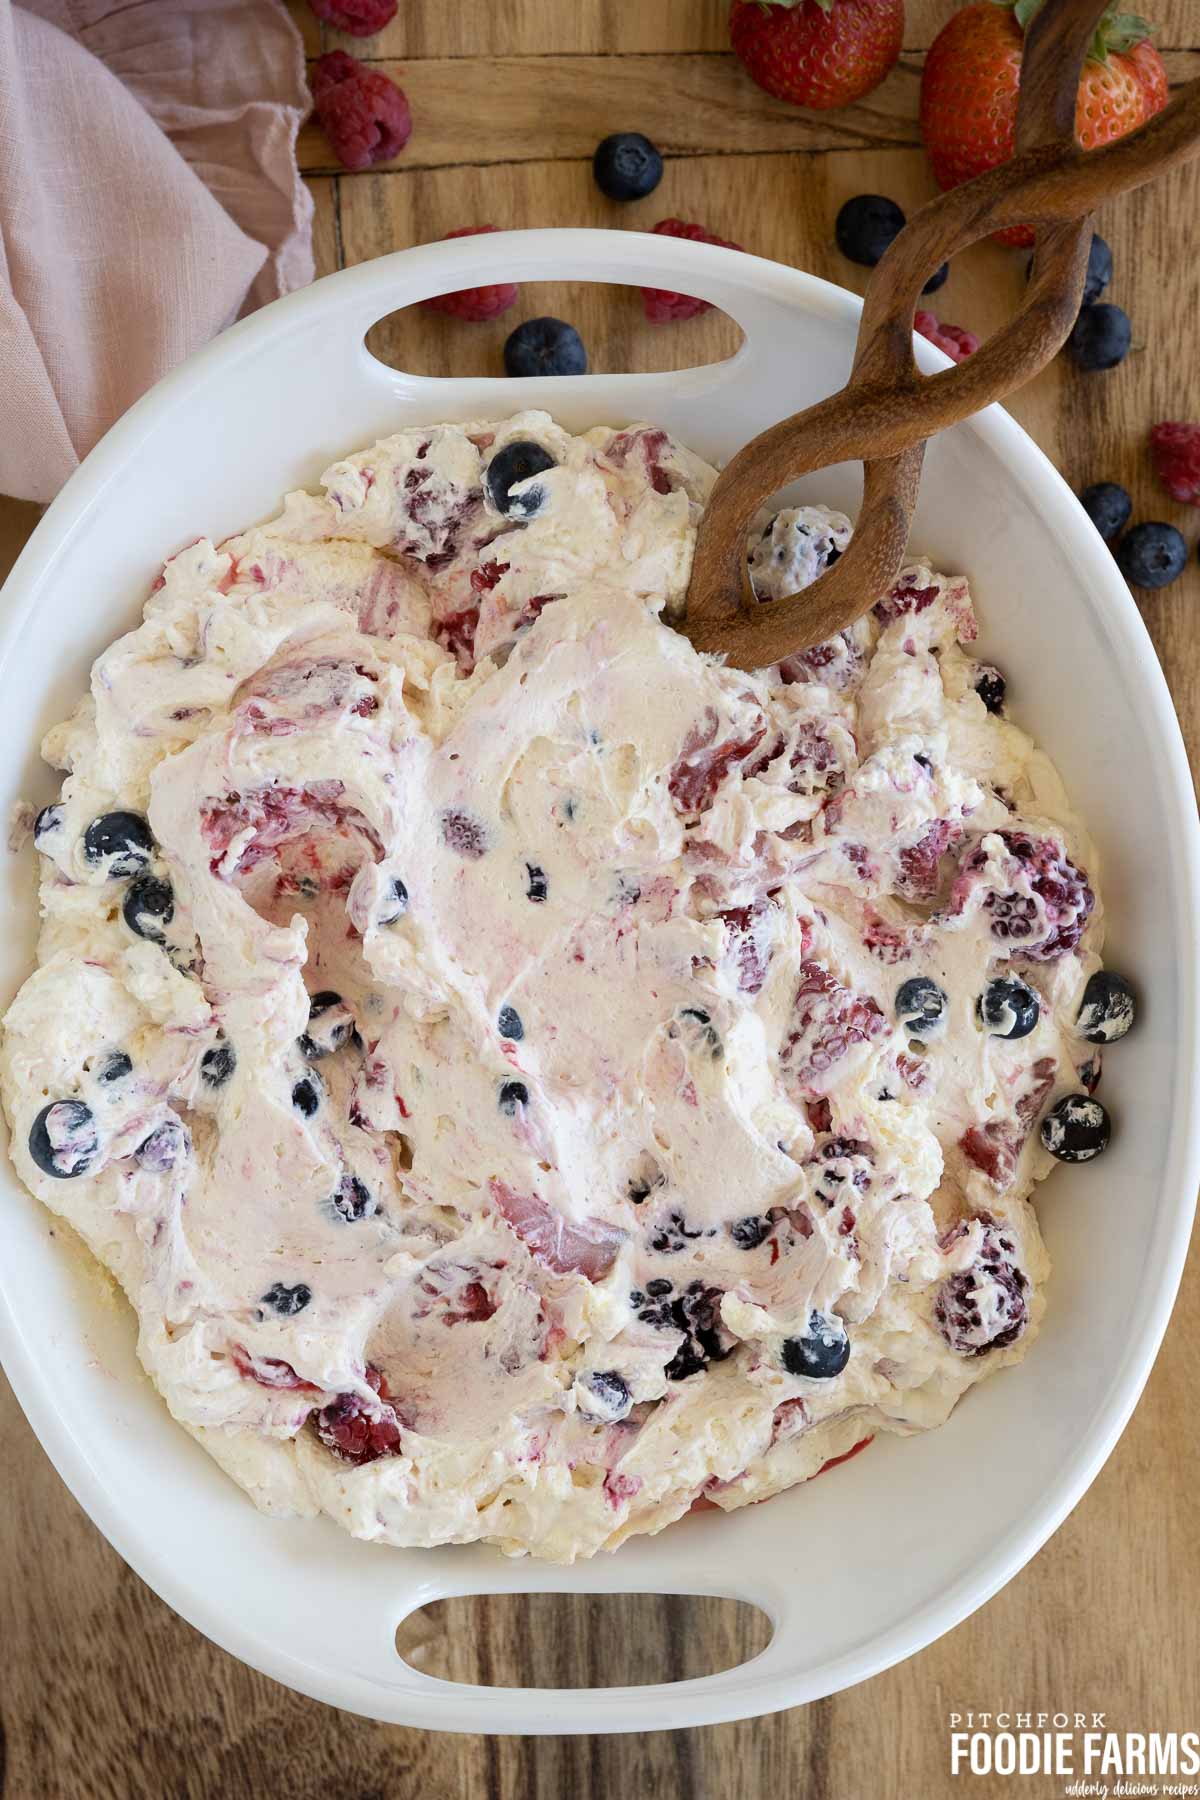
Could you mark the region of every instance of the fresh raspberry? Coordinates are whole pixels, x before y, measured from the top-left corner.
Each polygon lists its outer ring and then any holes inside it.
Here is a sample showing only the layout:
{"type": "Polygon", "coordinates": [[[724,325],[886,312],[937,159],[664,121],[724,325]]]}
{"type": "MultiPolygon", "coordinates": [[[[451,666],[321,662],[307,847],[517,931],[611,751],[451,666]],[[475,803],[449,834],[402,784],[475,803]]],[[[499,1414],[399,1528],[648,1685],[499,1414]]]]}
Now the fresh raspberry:
{"type": "Polygon", "coordinates": [[[334,28],[354,36],[365,37],[378,33],[394,18],[399,0],[310,0],[311,9],[318,19],[334,28]]]}
{"type": "Polygon", "coordinates": [[[1158,478],[1174,499],[1183,503],[1200,504],[1200,424],[1175,421],[1157,424],[1150,431],[1151,452],[1158,478]]]}
{"type": "Polygon", "coordinates": [[[1095,903],[1086,872],[1075,866],[1055,838],[1036,838],[1021,830],[1003,830],[993,834],[1003,842],[1005,854],[1002,861],[1004,888],[987,885],[989,855],[981,842],[965,855],[952,889],[947,911],[950,918],[962,913],[982,884],[985,888],[981,909],[990,915],[991,936],[1011,945],[1011,953],[1036,961],[1051,961],[1076,948],[1095,903]]]}
{"type": "MultiPolygon", "coordinates": [[[[512,283],[497,283],[431,297],[419,303],[426,309],[470,322],[485,322],[500,316],[511,308],[518,299],[519,287],[512,283]]],[[[461,237],[495,232],[498,228],[489,224],[480,226],[460,228],[447,234],[445,240],[461,237]]]]}
{"type": "Polygon", "coordinates": [[[980,340],[977,335],[961,327],[941,322],[933,313],[920,308],[914,315],[914,328],[951,358],[954,362],[959,363],[979,348],[980,340]]]}
{"type": "Polygon", "coordinates": [[[372,1410],[357,1394],[343,1393],[311,1416],[314,1429],[319,1440],[341,1460],[360,1466],[400,1452],[401,1443],[401,1425],[405,1423],[395,1407],[385,1379],[377,1368],[368,1365],[365,1378],[379,1397],[378,1405],[372,1410]]]}
{"type": "MultiPolygon", "coordinates": [[[[938,1328],[950,1348],[960,1355],[976,1357],[1011,1344],[1023,1335],[1029,1318],[1025,1295],[1030,1283],[1016,1262],[1015,1244],[987,1214],[979,1215],[984,1224],[979,1252],[972,1266],[949,1277],[938,1290],[933,1310],[938,1328]]],[[[961,1225],[943,1247],[948,1249],[969,1227],[961,1225]]]]}
{"type": "Polygon", "coordinates": [[[408,141],[412,127],[409,104],[403,91],[387,77],[340,50],[325,54],[316,62],[311,81],[315,113],[336,155],[346,168],[358,172],[395,156],[408,141]]]}
{"type": "Polygon", "coordinates": [[[804,1099],[816,1098],[829,1083],[831,1068],[853,1049],[871,1042],[887,1029],[887,1022],[874,999],[843,986],[826,967],[814,960],[805,960],[800,967],[800,983],[794,1003],[795,1024],[785,1040],[779,1058],[804,1099]]]}
{"type": "MultiPolygon", "coordinates": [[[[710,309],[712,302],[672,291],[643,287],[642,292],[645,317],[652,324],[692,318],[710,309]]],[[[740,250],[742,246],[714,235],[701,226],[674,218],[667,218],[653,227],[654,234],[676,237],[740,250]]]]}

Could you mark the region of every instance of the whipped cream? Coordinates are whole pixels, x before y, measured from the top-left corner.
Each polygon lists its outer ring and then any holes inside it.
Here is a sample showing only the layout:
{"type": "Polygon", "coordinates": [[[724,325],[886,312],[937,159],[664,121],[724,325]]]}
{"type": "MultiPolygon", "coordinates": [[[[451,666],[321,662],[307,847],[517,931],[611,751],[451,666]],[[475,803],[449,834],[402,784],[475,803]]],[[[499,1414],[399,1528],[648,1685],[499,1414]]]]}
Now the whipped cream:
{"type": "MultiPolygon", "coordinates": [[[[174,1414],[265,1510],[327,1514],[357,1535],[406,1546],[478,1540],[567,1562],[669,1523],[700,1500],[731,1510],[799,1482],[881,1430],[904,1434],[942,1423],[969,1385],[1020,1357],[1037,1329],[1048,1266],[1028,1194],[1052,1164],[1036,1132],[1045,1109],[1099,1077],[1099,1053],[1077,1036],[1076,1014],[1102,935],[1091,852],[1048,759],[978,696],[968,583],[916,561],[854,630],[779,667],[749,675],[697,654],[675,630],[712,469],[653,427],[569,434],[532,411],[506,421],[409,429],[331,466],[318,494],[289,494],[278,518],[216,546],[202,538],[168,561],[138,627],[98,659],[87,699],[44,741],[63,793],[37,820],[43,921],[37,966],[7,1013],[0,1077],[21,1179],[114,1271],[137,1313],[139,1356],[174,1414]],[[535,475],[505,484],[528,444],[543,452],[535,475]],[[978,1010],[990,982],[1023,983],[996,996],[989,1029],[978,1010]]],[[[848,519],[810,506],[760,521],[749,562],[764,600],[811,582],[850,539],[848,519]]]]}

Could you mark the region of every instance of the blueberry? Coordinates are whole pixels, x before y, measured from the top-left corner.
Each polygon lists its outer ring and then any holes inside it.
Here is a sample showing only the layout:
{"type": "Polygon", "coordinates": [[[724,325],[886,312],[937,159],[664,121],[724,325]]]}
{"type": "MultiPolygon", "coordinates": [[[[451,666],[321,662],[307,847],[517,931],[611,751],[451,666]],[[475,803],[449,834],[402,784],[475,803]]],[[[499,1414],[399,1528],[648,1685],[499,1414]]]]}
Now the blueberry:
{"type": "Polygon", "coordinates": [[[744,1250],[751,1250],[758,1247],[770,1233],[771,1221],[768,1217],[751,1215],[732,1222],[728,1228],[731,1239],[738,1248],[744,1250]]]}
{"type": "Polygon", "coordinates": [[[544,870],[538,866],[526,863],[527,879],[527,897],[531,902],[538,903],[545,902],[548,896],[548,882],[544,870]]]}
{"type": "Polygon", "coordinates": [[[980,665],[973,689],[980,698],[989,714],[999,715],[1004,707],[1006,696],[1006,679],[1000,670],[991,665],[980,665]]]}
{"type": "Polygon", "coordinates": [[[135,875],[148,864],[153,850],[153,840],[147,821],[140,815],[126,811],[117,811],[93,820],[84,833],[84,859],[94,867],[107,862],[107,878],[127,878],[135,875]]]}
{"type": "Polygon", "coordinates": [[[178,1119],[172,1117],[156,1128],[135,1150],[136,1160],[142,1168],[152,1173],[167,1173],[186,1159],[191,1147],[190,1133],[178,1119]]]}
{"type": "Polygon", "coordinates": [[[373,1215],[377,1208],[375,1199],[364,1182],[356,1175],[346,1171],[330,1199],[330,1209],[347,1222],[358,1222],[373,1215]]]}
{"type": "Polygon", "coordinates": [[[906,224],[906,216],[900,206],[889,198],[874,194],[861,194],[846,201],[839,211],[835,223],[835,238],[839,249],[849,260],[868,267],[874,267],[906,224]]]}
{"type": "Polygon", "coordinates": [[[506,1005],[500,1009],[498,1017],[498,1028],[501,1036],[510,1041],[521,1041],[524,1037],[524,1027],[520,1015],[511,1005],[506,1005]]]}
{"type": "Polygon", "coordinates": [[[122,1080],[131,1073],[133,1067],[132,1060],[128,1054],[122,1051],[114,1051],[108,1055],[96,1073],[97,1080],[106,1085],[112,1085],[122,1080]]]}
{"type": "Polygon", "coordinates": [[[647,1282],[645,1291],[647,1295],[653,1298],[660,1298],[670,1293],[673,1288],[673,1282],[669,1279],[660,1276],[647,1282]]]}
{"type": "Polygon", "coordinates": [[[905,981],[898,990],[895,999],[895,1009],[898,1020],[910,1038],[926,1041],[938,1034],[944,1025],[948,1001],[945,991],[929,977],[919,976],[905,981]]]}
{"type": "Polygon", "coordinates": [[[1088,372],[1111,368],[1123,361],[1129,351],[1131,342],[1131,326],[1127,314],[1117,306],[1102,302],[1083,307],[1067,344],[1078,367],[1088,372]]]}
{"type": "Polygon", "coordinates": [[[200,1065],[200,1074],[205,1083],[213,1088],[220,1088],[230,1079],[236,1066],[236,1054],[232,1046],[226,1040],[222,1039],[207,1050],[202,1057],[200,1065]]]}
{"type": "Polygon", "coordinates": [[[642,134],[633,131],[611,134],[599,143],[593,157],[593,172],[597,187],[609,198],[616,201],[629,201],[645,197],[659,185],[663,172],[663,158],[656,146],[642,134]]]}
{"type": "Polygon", "coordinates": [[[589,1403],[586,1409],[589,1415],[611,1422],[615,1422],[627,1416],[632,1406],[632,1399],[627,1382],[616,1371],[590,1371],[581,1377],[581,1385],[588,1391],[589,1403]]]}
{"type": "Polygon", "coordinates": [[[1117,565],[1130,584],[1148,589],[1162,588],[1178,577],[1186,565],[1188,553],[1184,538],[1174,526],[1160,521],[1148,521],[1136,525],[1122,537],[1115,551],[1117,565]]]}
{"type": "Polygon", "coordinates": [[[588,362],[586,350],[578,332],[570,324],[552,317],[542,317],[524,322],[511,333],[504,346],[504,366],[509,377],[525,377],[581,375],[587,372],[588,362]]]}
{"type": "Polygon", "coordinates": [[[64,813],[64,809],[61,804],[51,804],[40,810],[35,819],[33,830],[33,839],[35,847],[40,849],[44,840],[61,828],[64,813]]]}
{"type": "Polygon", "coordinates": [[[1076,1023],[1078,1034],[1087,1041],[1096,1044],[1105,1044],[1117,1041],[1127,1035],[1135,1022],[1135,998],[1133,989],[1125,977],[1099,969],[1090,978],[1085,988],[1076,1023]]]}
{"type": "Polygon", "coordinates": [[[1132,501],[1127,491],[1117,483],[1105,481],[1092,484],[1085,488],[1080,495],[1081,504],[1103,539],[1108,543],[1125,529],[1131,515],[1132,501]]]}
{"type": "Polygon", "coordinates": [[[1042,1121],[1040,1129],[1041,1140],[1046,1149],[1061,1162],[1078,1163],[1090,1160],[1098,1155],[1108,1146],[1111,1128],[1108,1114],[1100,1102],[1085,1094],[1065,1096],[1050,1110],[1042,1121]]]}
{"type": "Polygon", "coordinates": [[[501,1111],[511,1116],[515,1114],[518,1106],[527,1106],[529,1102],[529,1092],[525,1083],[518,1080],[508,1080],[501,1085],[498,1097],[498,1104],[501,1111]]]}
{"type": "Polygon", "coordinates": [[[488,497],[498,513],[519,520],[529,520],[541,511],[546,501],[546,488],[540,485],[525,488],[518,495],[511,492],[516,485],[557,466],[555,459],[543,446],[533,440],[520,440],[506,445],[493,456],[486,469],[485,480],[488,497]]]}
{"type": "Polygon", "coordinates": [[[150,874],[142,874],[133,881],[126,893],[122,909],[125,923],[136,936],[160,944],[165,942],[165,927],[171,923],[174,915],[174,894],[170,883],[150,874]]]}
{"type": "Polygon", "coordinates": [[[844,1371],[850,1356],[850,1342],[841,1321],[813,1310],[805,1334],[786,1339],[782,1346],[782,1358],[785,1369],[791,1374],[817,1379],[832,1379],[844,1371]]]}
{"type": "Polygon", "coordinates": [[[1037,993],[1018,977],[1004,976],[991,979],[977,1003],[977,1017],[987,1032],[1007,1040],[1016,1040],[1026,1037],[1036,1028],[1040,1014],[1040,1001],[1037,993]]]}
{"type": "Polygon", "coordinates": [[[1113,272],[1113,258],[1110,246],[1099,234],[1093,234],[1089,252],[1088,265],[1082,299],[1083,306],[1093,305],[1099,298],[1111,280],[1113,272]]]}
{"type": "Polygon", "coordinates": [[[310,997],[309,1030],[299,1038],[298,1045],[306,1060],[310,1062],[321,1060],[344,1046],[356,1034],[353,1014],[340,995],[333,991],[322,991],[310,997]]]}
{"type": "Polygon", "coordinates": [[[99,1142],[94,1116],[82,1101],[68,1099],[51,1102],[39,1112],[31,1129],[28,1142],[30,1154],[37,1167],[55,1179],[67,1179],[81,1176],[89,1170],[98,1152],[99,1142]]]}
{"type": "Polygon", "coordinates": [[[272,1285],[261,1297],[262,1304],[267,1305],[282,1316],[289,1317],[297,1315],[311,1303],[312,1291],[306,1283],[299,1283],[290,1287],[278,1282],[272,1285]]]}
{"type": "Polygon", "coordinates": [[[393,878],[378,912],[378,923],[381,927],[393,924],[408,910],[409,896],[405,883],[399,878],[393,878]]]}
{"type": "Polygon", "coordinates": [[[319,1109],[321,1094],[321,1086],[316,1076],[305,1076],[295,1083],[292,1089],[291,1098],[294,1108],[305,1118],[312,1118],[319,1109]]]}

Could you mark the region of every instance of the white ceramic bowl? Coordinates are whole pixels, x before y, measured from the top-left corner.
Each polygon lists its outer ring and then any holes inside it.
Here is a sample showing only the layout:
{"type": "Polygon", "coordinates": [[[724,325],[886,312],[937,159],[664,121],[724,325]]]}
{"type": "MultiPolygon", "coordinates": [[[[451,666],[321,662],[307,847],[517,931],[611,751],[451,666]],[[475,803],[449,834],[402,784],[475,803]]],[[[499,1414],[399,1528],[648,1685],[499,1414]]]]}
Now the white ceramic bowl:
{"type": "MultiPolygon", "coordinates": [[[[1135,977],[1143,1000],[1138,1033],[1108,1056],[1104,1093],[1117,1122],[1112,1150],[1096,1165],[1056,1172],[1039,1194],[1054,1269],[1046,1324],[1024,1363],[970,1394],[944,1429],[905,1441],[887,1437],[832,1476],[737,1514],[703,1514],[570,1570],[511,1560],[485,1548],[401,1551],[353,1541],[329,1523],[265,1519],[174,1423],[135,1363],[132,1316],[106,1302],[95,1278],[9,1171],[1,1175],[0,1346],[5,1368],[40,1439],[79,1501],[137,1572],[194,1625],[247,1662],[318,1699],[401,1724],[479,1732],[594,1732],[686,1726],[767,1713],[845,1688],[921,1648],[977,1608],[1025,1563],[1077,1502],[1111,1450],[1145,1382],[1177,1289],[1197,1190],[1197,830],[1188,769],[1168,692],[1136,608],[1109,555],[1058,474],[1007,415],[995,408],[930,447],[914,539],[941,567],[969,573],[983,620],[983,646],[1008,672],[1013,712],[1055,757],[1101,850],[1113,965],[1135,977]],[[395,1627],[412,1609],[443,1595],[514,1591],[725,1593],[759,1604],[775,1623],[771,1646],[748,1665],[695,1681],[637,1689],[515,1691],[449,1684],[415,1672],[395,1652],[395,1627]]],[[[134,622],[161,560],[201,533],[216,539],[273,512],[286,488],[313,483],[327,462],[403,425],[547,407],[569,428],[650,418],[718,463],[758,430],[840,386],[849,369],[860,303],[802,272],[722,249],[623,232],[543,230],[456,240],[391,256],[324,280],[238,325],[164,381],[107,435],[48,511],[7,584],[0,616],[4,810],[19,796],[45,801],[54,789],[35,752],[41,730],[73,705],[95,654],[134,622]],[[676,288],[708,297],[741,323],[747,342],[731,361],[679,374],[525,381],[420,379],[385,368],[364,349],[364,332],[383,314],[432,294],[497,278],[611,280],[676,288]]],[[[30,967],[34,941],[34,858],[30,851],[4,865],[7,928],[0,946],[0,997],[5,1004],[30,967]]],[[[859,474],[846,466],[807,480],[801,491],[854,511],[859,474]]],[[[945,361],[920,340],[926,369],[945,361]]]]}

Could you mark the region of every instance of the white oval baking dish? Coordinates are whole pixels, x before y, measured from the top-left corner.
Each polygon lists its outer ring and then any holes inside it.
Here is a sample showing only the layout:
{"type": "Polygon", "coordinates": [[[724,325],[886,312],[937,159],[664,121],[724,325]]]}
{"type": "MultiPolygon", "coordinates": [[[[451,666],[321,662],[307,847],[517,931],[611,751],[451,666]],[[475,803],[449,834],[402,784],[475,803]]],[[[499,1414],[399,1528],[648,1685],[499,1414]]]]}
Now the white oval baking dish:
{"type": "MultiPolygon", "coordinates": [[[[741,1513],[693,1515],[661,1535],[568,1570],[509,1560],[485,1548],[399,1551],[351,1540],[329,1523],[266,1519],[171,1420],[135,1361],[133,1320],[6,1167],[1,1175],[0,1354],[30,1422],[76,1497],[137,1572],[194,1625],[250,1664],[318,1699],[396,1723],[471,1732],[610,1732],[715,1723],[796,1705],[855,1683],[921,1648],[977,1608],[1023,1565],[1075,1505],[1111,1450],[1143,1386],[1174,1301],[1200,1170],[1197,1094],[1198,835],[1187,763],[1167,688],[1133,601],[1080,507],[1044,456],[996,407],[931,446],[913,543],[971,578],[983,621],[983,651],[1005,666],[1015,713],[1056,758],[1101,850],[1113,965],[1136,977],[1143,1000],[1138,1034],[1109,1056],[1105,1090],[1118,1130],[1102,1162],[1056,1173],[1041,1191],[1040,1212],[1054,1265],[1047,1322],[1024,1364],[971,1393],[944,1429],[905,1441],[885,1438],[833,1475],[741,1513]],[[775,1623],[771,1646],[749,1664],[700,1680],[636,1689],[518,1691],[450,1684],[413,1671],[395,1652],[395,1627],[412,1610],[443,1595],[515,1591],[724,1593],[758,1603],[775,1623]]],[[[860,303],[850,294],[796,270],[718,248],[624,232],[541,230],[461,239],[399,253],[324,280],[235,327],[161,383],[106,436],[47,513],[4,589],[0,625],[4,805],[52,793],[35,749],[42,729],[74,704],[94,656],[136,618],[161,560],[200,533],[218,538],[273,511],[286,488],[313,482],[328,461],[408,422],[495,416],[544,405],[570,428],[650,418],[717,462],[766,425],[838,387],[849,369],[860,303]],[[731,361],[678,374],[527,381],[422,379],[384,367],[364,349],[364,333],[383,314],[432,294],[499,278],[621,280],[701,293],[739,321],[747,341],[731,361]]],[[[6,1003],[29,968],[34,946],[34,855],[5,863],[0,999],[6,1003]]],[[[802,483],[802,491],[854,511],[858,472],[843,467],[802,483]]],[[[925,368],[945,361],[919,339],[925,368]]]]}

